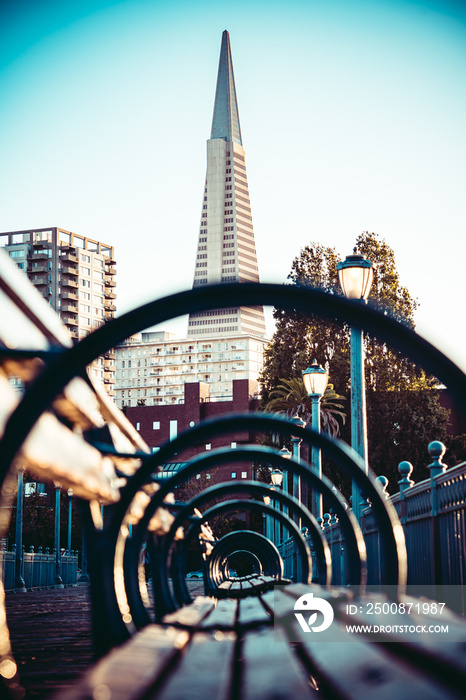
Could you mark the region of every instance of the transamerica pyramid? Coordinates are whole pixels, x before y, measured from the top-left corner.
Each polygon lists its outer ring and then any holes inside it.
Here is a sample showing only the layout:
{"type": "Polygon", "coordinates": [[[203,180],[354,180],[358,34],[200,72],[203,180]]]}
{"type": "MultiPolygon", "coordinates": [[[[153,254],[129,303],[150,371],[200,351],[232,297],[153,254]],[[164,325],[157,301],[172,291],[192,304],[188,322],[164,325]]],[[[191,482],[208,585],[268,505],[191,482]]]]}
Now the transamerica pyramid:
{"type": "MultiPolygon", "coordinates": [[[[224,282],[259,282],[259,276],[245,162],[245,153],[243,148],[229,36],[228,31],[223,31],[212,125],[210,138],[207,142],[207,169],[204,190],[193,286],[224,282]]],[[[231,333],[251,334],[265,336],[266,332],[263,308],[259,306],[230,308],[189,314],[188,336],[201,336],[231,333]]]]}

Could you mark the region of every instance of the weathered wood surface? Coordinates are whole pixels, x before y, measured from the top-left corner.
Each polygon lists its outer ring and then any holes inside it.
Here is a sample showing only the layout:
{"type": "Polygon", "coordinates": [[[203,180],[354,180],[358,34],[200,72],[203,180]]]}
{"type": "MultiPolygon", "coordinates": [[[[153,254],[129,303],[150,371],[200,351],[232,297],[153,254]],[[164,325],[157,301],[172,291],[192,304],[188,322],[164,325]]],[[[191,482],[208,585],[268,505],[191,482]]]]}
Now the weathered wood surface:
{"type": "Polygon", "coordinates": [[[405,643],[376,643],[369,641],[364,634],[350,635],[346,630],[345,607],[352,593],[345,590],[326,590],[299,584],[242,599],[224,599],[209,609],[209,601],[203,598],[165,618],[161,625],[150,625],[128,643],[115,650],[69,693],[63,696],[64,700],[94,700],[96,691],[107,693],[106,697],[134,700],[144,697],[153,700],[218,700],[228,699],[255,700],[338,699],[345,700],[384,699],[411,700],[418,697],[428,700],[458,700],[464,696],[463,660],[458,660],[451,675],[452,662],[447,661],[466,645],[466,626],[458,618],[452,617],[454,634],[450,650],[435,655],[435,662],[408,654],[409,646],[405,643]],[[317,634],[307,634],[298,626],[281,625],[276,622],[293,614],[294,603],[303,593],[310,592],[333,601],[335,617],[324,642],[317,634]],[[158,652],[154,657],[151,671],[139,672],[138,655],[146,637],[155,640],[168,659],[162,669],[158,652]],[[185,637],[178,639],[175,633],[184,633],[185,637]],[[190,619],[193,623],[191,628],[186,624],[190,619]],[[136,672],[130,671],[133,661],[136,672]]]}
{"type": "Polygon", "coordinates": [[[26,692],[25,700],[50,698],[54,692],[61,692],[72,684],[93,663],[93,653],[91,631],[90,605],[87,586],[79,586],[71,588],[46,590],[18,594],[6,593],[6,609],[13,652],[18,666],[20,681],[26,692]]]}

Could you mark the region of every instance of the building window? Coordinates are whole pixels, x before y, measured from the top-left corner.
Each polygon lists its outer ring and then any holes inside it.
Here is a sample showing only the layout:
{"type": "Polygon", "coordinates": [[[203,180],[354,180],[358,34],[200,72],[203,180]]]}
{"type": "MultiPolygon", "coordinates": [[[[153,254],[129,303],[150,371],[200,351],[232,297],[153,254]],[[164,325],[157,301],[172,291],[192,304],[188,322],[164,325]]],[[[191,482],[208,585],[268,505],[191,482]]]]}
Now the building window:
{"type": "Polygon", "coordinates": [[[170,420],[169,431],[169,438],[170,440],[174,440],[177,436],[177,420],[170,420]]]}
{"type": "Polygon", "coordinates": [[[136,425],[136,430],[139,431],[140,429],[140,422],[137,422],[136,425]]]}
{"type": "Polygon", "coordinates": [[[236,449],[237,445],[237,443],[235,442],[231,442],[231,449],[236,449]]]}
{"type": "Polygon", "coordinates": [[[242,472],[241,473],[241,478],[243,479],[247,479],[247,473],[248,472],[244,471],[242,472]]]}
{"type": "Polygon", "coordinates": [[[231,479],[236,479],[237,477],[237,473],[235,472],[231,472],[231,479]]]}
{"type": "Polygon", "coordinates": [[[160,428],[160,422],[158,421],[154,421],[153,424],[153,430],[159,430],[160,428]]]}
{"type": "Polygon", "coordinates": [[[211,450],[211,443],[208,444],[207,443],[205,448],[208,452],[208,450],[211,450]]]}

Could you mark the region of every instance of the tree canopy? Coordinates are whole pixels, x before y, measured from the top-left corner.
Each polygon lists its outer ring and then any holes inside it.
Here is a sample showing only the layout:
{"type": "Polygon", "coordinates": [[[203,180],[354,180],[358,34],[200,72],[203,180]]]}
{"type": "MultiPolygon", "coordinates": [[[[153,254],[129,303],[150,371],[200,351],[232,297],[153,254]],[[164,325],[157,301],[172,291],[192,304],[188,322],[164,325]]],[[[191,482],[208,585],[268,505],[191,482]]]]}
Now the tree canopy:
{"type": "MultiPolygon", "coordinates": [[[[390,482],[389,491],[396,491],[399,478],[397,466],[400,461],[408,460],[420,466],[428,463],[427,443],[434,439],[444,440],[448,413],[439,406],[435,378],[430,376],[404,356],[368,334],[364,334],[366,389],[368,421],[369,465],[376,473],[386,475],[390,482]]],[[[262,379],[262,407],[266,407],[283,381],[301,377],[301,373],[314,359],[329,370],[329,379],[338,395],[350,398],[350,327],[334,319],[275,308],[276,331],[266,351],[262,379]]],[[[395,263],[395,254],[390,246],[376,234],[365,231],[355,240],[355,250],[374,263],[374,279],[368,303],[414,329],[414,315],[418,303],[401,283],[395,263]]],[[[340,296],[342,292],[338,281],[337,264],[340,258],[336,250],[312,241],[303,248],[292,264],[288,278],[292,284],[312,286],[340,296]]],[[[342,431],[342,438],[349,442],[349,421],[342,431]]],[[[416,481],[428,474],[418,472],[416,481]]]]}

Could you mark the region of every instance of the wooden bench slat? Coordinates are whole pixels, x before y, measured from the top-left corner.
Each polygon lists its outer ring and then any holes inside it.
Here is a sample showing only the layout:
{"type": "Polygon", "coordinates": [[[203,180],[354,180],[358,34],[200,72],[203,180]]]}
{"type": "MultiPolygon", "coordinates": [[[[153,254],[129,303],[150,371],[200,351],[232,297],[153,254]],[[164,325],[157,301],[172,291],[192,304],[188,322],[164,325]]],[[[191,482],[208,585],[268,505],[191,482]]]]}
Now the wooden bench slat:
{"type": "Polygon", "coordinates": [[[240,599],[238,603],[239,605],[237,623],[238,625],[243,626],[255,624],[267,624],[271,622],[271,617],[262,604],[258,597],[250,597],[248,598],[240,599]]]}
{"type": "Polygon", "coordinates": [[[187,652],[159,691],[151,697],[157,700],[230,700],[234,668],[234,655],[236,640],[236,634],[218,632],[214,635],[198,631],[194,636],[187,652]]]}
{"type": "Polygon", "coordinates": [[[162,622],[165,624],[189,627],[196,627],[215,607],[215,601],[211,598],[202,596],[198,596],[192,604],[183,607],[173,613],[170,613],[164,616],[162,622]]]}
{"type": "Polygon", "coordinates": [[[208,616],[201,621],[200,628],[205,629],[233,629],[236,619],[238,604],[237,600],[229,599],[222,599],[224,600],[219,600],[215,608],[210,612],[208,616]]]}
{"type": "MultiPolygon", "coordinates": [[[[375,693],[378,700],[412,700],[419,697],[425,700],[452,700],[458,696],[448,690],[441,684],[427,677],[404,660],[401,654],[394,664],[393,658],[385,646],[367,641],[360,635],[352,634],[346,631],[345,626],[336,619],[325,632],[325,641],[317,634],[305,633],[298,624],[293,624],[291,634],[292,640],[297,641],[308,660],[310,670],[316,675],[318,682],[323,688],[324,698],[326,687],[333,694],[346,700],[373,700],[375,693]]],[[[275,591],[274,606],[276,625],[280,618],[287,620],[288,629],[293,613],[293,598],[280,591],[275,591]]]]}
{"type": "Polygon", "coordinates": [[[60,694],[60,700],[95,700],[99,698],[111,698],[111,700],[135,700],[145,696],[167,670],[189,641],[189,634],[184,630],[165,629],[157,625],[148,625],[126,643],[112,651],[85,675],[83,680],[69,690],[60,694]]]}
{"type": "Polygon", "coordinates": [[[281,630],[277,630],[274,636],[273,628],[264,628],[260,630],[249,631],[245,636],[242,647],[241,685],[240,694],[241,700],[282,700],[294,698],[301,700],[320,697],[318,693],[309,686],[309,675],[299,664],[289,645],[285,636],[281,630]]]}

